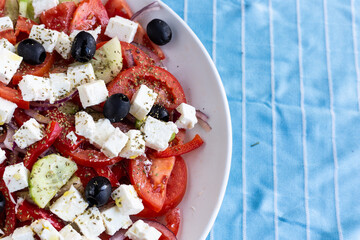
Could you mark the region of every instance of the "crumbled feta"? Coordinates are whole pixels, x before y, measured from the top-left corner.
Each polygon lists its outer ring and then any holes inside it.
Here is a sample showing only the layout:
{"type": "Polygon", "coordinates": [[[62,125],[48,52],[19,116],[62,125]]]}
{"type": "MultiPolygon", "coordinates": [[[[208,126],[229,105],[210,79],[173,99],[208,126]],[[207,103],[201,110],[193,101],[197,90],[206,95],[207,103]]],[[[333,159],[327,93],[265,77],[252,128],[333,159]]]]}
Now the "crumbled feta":
{"type": "Polygon", "coordinates": [[[140,155],[144,154],[145,152],[145,141],[144,137],[141,132],[142,131],[136,130],[130,130],[125,134],[129,137],[128,141],[125,146],[122,150],[120,154],[120,157],[131,159],[133,159],[140,155]]]}
{"type": "MultiPolygon", "coordinates": [[[[98,36],[101,32],[101,26],[99,26],[94,30],[88,30],[84,32],[90,33],[94,38],[96,42],[96,39],[97,41],[98,36]]],[[[69,37],[72,42],[75,39],[76,35],[82,31],[84,30],[74,30],[70,35],[69,37]]]]}
{"type": "Polygon", "coordinates": [[[14,112],[17,107],[18,106],[14,103],[4,99],[0,97],[0,125],[3,125],[4,123],[8,123],[11,121],[14,112]]]}
{"type": "MultiPolygon", "coordinates": [[[[2,164],[6,159],[6,152],[2,149],[0,147],[0,164],[2,164]]],[[[1,232],[0,234],[1,236],[1,232]]]]}
{"type": "Polygon", "coordinates": [[[53,74],[49,74],[50,84],[51,91],[50,96],[50,103],[54,103],[55,101],[60,99],[70,92],[71,88],[71,84],[67,77],[68,76],[64,73],[51,73],[53,74]]]}
{"type": "Polygon", "coordinates": [[[83,64],[79,64],[68,68],[67,73],[68,79],[69,79],[71,83],[73,88],[75,88],[78,86],[83,84],[92,82],[96,80],[96,78],[93,67],[91,63],[87,63],[83,64]]]}
{"type": "Polygon", "coordinates": [[[129,215],[125,215],[121,213],[117,206],[114,206],[102,211],[101,212],[106,229],[106,233],[112,236],[113,235],[119,230],[122,229],[127,229],[132,223],[131,219],[130,219],[129,215]]]}
{"type": "Polygon", "coordinates": [[[83,213],[83,214],[77,217],[74,221],[77,225],[81,231],[86,237],[90,238],[99,236],[101,233],[105,231],[105,227],[103,221],[100,211],[96,207],[92,207],[88,209],[83,213]]]}
{"type": "Polygon", "coordinates": [[[128,140],[128,136],[122,132],[119,128],[116,128],[103,145],[101,151],[104,152],[105,155],[111,158],[116,157],[117,157],[126,144],[128,140]]]}
{"type": "Polygon", "coordinates": [[[87,83],[77,87],[79,94],[79,95],[83,108],[96,105],[102,102],[106,101],[106,100],[108,96],[108,91],[106,87],[105,83],[103,80],[99,80],[93,82],[87,83]]]}
{"type": "Polygon", "coordinates": [[[66,137],[66,138],[70,140],[72,144],[75,144],[77,142],[77,138],[76,134],[72,131],[68,133],[66,137]]]}
{"type": "Polygon", "coordinates": [[[0,48],[6,49],[14,53],[15,53],[16,50],[15,49],[14,45],[7,40],[6,38],[2,38],[1,40],[0,38],[0,48]]]}
{"type": "Polygon", "coordinates": [[[81,240],[83,239],[81,235],[69,224],[60,230],[60,235],[66,240],[81,240]]]}
{"type": "Polygon", "coordinates": [[[75,116],[75,122],[76,134],[83,136],[88,139],[92,139],[93,134],[94,135],[96,128],[96,126],[92,116],[87,113],[83,111],[79,112],[77,112],[75,116]]]}
{"type": "Polygon", "coordinates": [[[0,17],[0,31],[11,29],[13,29],[13,23],[11,19],[9,18],[11,17],[6,16],[4,17],[0,17]]]}
{"type": "Polygon", "coordinates": [[[111,123],[108,119],[99,119],[95,124],[95,131],[91,139],[91,143],[95,144],[97,147],[101,148],[113,133],[114,133],[115,129],[111,123]]]}
{"type": "Polygon", "coordinates": [[[49,79],[41,77],[30,75],[24,75],[22,79],[18,85],[21,91],[24,100],[27,101],[44,101],[50,99],[51,92],[51,88],[49,79]]]}
{"type": "MultiPolygon", "coordinates": [[[[33,25],[30,33],[29,38],[31,38],[36,40],[40,43],[42,44],[45,49],[46,52],[50,52],[51,53],[54,49],[57,43],[58,38],[59,36],[59,32],[54,30],[48,29],[45,28],[45,25],[41,24],[43,25],[33,25]]],[[[47,1],[49,0],[45,0],[47,1]]]]}
{"type": "Polygon", "coordinates": [[[23,226],[25,227],[16,228],[13,233],[12,235],[12,239],[15,240],[31,240],[35,239],[34,236],[34,234],[30,226],[23,226]]]}
{"type": "Polygon", "coordinates": [[[174,134],[178,133],[178,129],[176,125],[172,122],[164,122],[154,118],[150,116],[148,116],[144,124],[142,125],[141,130],[145,135],[145,143],[147,147],[160,151],[164,150],[168,147],[168,143],[174,134]]]}
{"type": "Polygon", "coordinates": [[[70,222],[74,220],[74,219],[85,211],[89,204],[85,201],[78,190],[72,185],[68,191],[67,191],[58,199],[51,205],[50,210],[53,213],[63,220],[66,221],[70,222]]]}
{"type": "Polygon", "coordinates": [[[33,0],[32,3],[32,5],[34,9],[35,18],[39,17],[42,12],[54,7],[58,5],[59,3],[59,1],[57,0],[33,0]]]}
{"type": "Polygon", "coordinates": [[[126,237],[128,237],[133,240],[158,240],[161,236],[162,234],[155,228],[148,225],[148,224],[141,220],[139,220],[135,222],[131,227],[125,234],[126,237]]]}
{"type": "Polygon", "coordinates": [[[57,240],[64,240],[64,239],[60,234],[52,225],[48,220],[43,219],[39,219],[39,220],[34,221],[30,226],[35,233],[39,236],[41,240],[48,240],[52,239],[57,240]]]}
{"type": "Polygon", "coordinates": [[[65,59],[66,59],[70,58],[71,54],[72,41],[70,37],[66,34],[64,32],[60,32],[59,37],[58,35],[58,40],[55,46],[55,50],[65,59]]]}
{"type": "Polygon", "coordinates": [[[132,114],[136,119],[141,120],[145,118],[146,116],[150,111],[156,100],[158,94],[156,93],[145,85],[141,85],[140,87],[134,95],[131,100],[130,114],[132,114]]]}
{"type": "Polygon", "coordinates": [[[192,129],[198,121],[196,115],[196,109],[192,106],[188,104],[184,103],[181,103],[176,109],[181,115],[175,123],[176,124],[178,128],[192,129]]]}
{"type": "Polygon", "coordinates": [[[43,134],[42,127],[34,118],[31,118],[31,119],[25,122],[16,132],[13,137],[15,142],[19,148],[23,149],[40,140],[43,138],[43,134]]]}
{"type": "Polygon", "coordinates": [[[119,16],[117,16],[110,18],[110,19],[107,26],[105,31],[105,35],[109,36],[111,38],[117,37],[121,41],[128,42],[128,43],[132,42],[137,31],[138,25],[137,23],[127,19],[119,16]]]}
{"type": "Polygon", "coordinates": [[[30,173],[28,169],[25,167],[23,162],[20,163],[12,165],[10,165],[6,167],[4,172],[3,179],[9,191],[10,192],[14,192],[25,188],[28,187],[28,181],[30,173]]]}
{"type": "Polygon", "coordinates": [[[136,191],[132,185],[128,185],[122,184],[122,185],[112,192],[111,196],[112,198],[115,202],[121,213],[125,215],[132,215],[136,214],[140,212],[144,209],[144,206],[141,199],[138,196],[136,191]]]}
{"type": "Polygon", "coordinates": [[[23,58],[5,48],[1,49],[0,50],[0,57],[1,55],[0,62],[0,81],[4,83],[4,84],[8,84],[18,69],[21,63],[23,58]]]}

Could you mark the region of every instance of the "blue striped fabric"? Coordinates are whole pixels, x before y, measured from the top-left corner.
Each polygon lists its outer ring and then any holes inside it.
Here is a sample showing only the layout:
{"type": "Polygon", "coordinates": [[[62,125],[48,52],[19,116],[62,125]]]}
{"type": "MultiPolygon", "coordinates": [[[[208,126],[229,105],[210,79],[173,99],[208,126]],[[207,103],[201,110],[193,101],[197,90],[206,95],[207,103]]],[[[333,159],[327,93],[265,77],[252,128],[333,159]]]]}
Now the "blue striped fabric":
{"type": "Polygon", "coordinates": [[[349,0],[163,0],[187,22],[203,43],[216,64],[226,90],[232,116],[234,143],[232,166],[227,191],[222,207],[208,240],[239,239],[360,239],[360,64],[359,60],[360,26],[360,1],[349,0]]]}

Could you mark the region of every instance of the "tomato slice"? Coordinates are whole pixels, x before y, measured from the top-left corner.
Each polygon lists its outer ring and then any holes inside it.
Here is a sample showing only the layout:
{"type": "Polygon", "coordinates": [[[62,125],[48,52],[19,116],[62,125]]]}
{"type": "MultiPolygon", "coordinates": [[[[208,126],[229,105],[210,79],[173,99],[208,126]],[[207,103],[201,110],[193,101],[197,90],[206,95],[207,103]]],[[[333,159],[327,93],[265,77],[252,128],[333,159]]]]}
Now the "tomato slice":
{"type": "Polygon", "coordinates": [[[6,86],[2,83],[0,83],[0,97],[17,104],[18,107],[24,109],[29,109],[29,102],[23,100],[22,96],[20,91],[17,90],[6,86]]]}
{"type": "Polygon", "coordinates": [[[0,17],[6,16],[5,15],[5,6],[6,0],[0,0],[0,17]]]}
{"type": "Polygon", "coordinates": [[[145,165],[144,161],[148,158],[145,157],[140,157],[130,161],[129,166],[128,173],[132,184],[143,201],[152,211],[159,212],[162,208],[165,201],[167,184],[175,162],[175,157],[165,158],[154,158],[150,159],[152,165],[145,165]]]}
{"type": "Polygon", "coordinates": [[[32,26],[34,25],[38,25],[38,24],[30,19],[20,16],[19,16],[17,20],[15,30],[15,34],[17,42],[19,42],[27,38],[28,38],[29,35],[31,31],[32,26]]]}
{"type": "Polygon", "coordinates": [[[157,102],[165,107],[170,110],[175,109],[180,103],[186,102],[186,98],[183,90],[180,84],[176,78],[170,73],[166,70],[162,68],[154,66],[136,66],[126,70],[122,72],[111,82],[107,86],[110,96],[116,93],[122,93],[126,95],[131,99],[133,95],[142,84],[146,85],[157,93],[158,93],[157,102]]]}
{"type": "Polygon", "coordinates": [[[64,32],[69,35],[69,31],[70,23],[71,21],[76,8],[76,4],[74,2],[70,1],[71,2],[64,2],[48,10],[41,13],[40,18],[41,23],[45,24],[46,28],[56,30],[60,32],[64,32]]]}
{"type": "Polygon", "coordinates": [[[16,38],[15,33],[13,29],[6,29],[8,30],[4,30],[0,32],[0,39],[2,38],[6,38],[8,41],[14,45],[16,44],[16,38]]]}
{"type": "Polygon", "coordinates": [[[70,26],[69,32],[72,32],[74,30],[88,30],[93,29],[98,26],[101,25],[104,31],[108,23],[109,18],[105,8],[101,0],[83,0],[79,5],[75,11],[70,26]]]}
{"type": "Polygon", "coordinates": [[[159,46],[152,42],[148,36],[144,28],[140,25],[139,25],[135,36],[133,41],[141,45],[146,47],[153,52],[161,59],[165,59],[165,55],[159,46]]]}
{"type": "Polygon", "coordinates": [[[125,0],[110,0],[106,3],[105,7],[108,14],[109,18],[116,16],[120,16],[124,18],[130,19],[133,14],[129,6],[125,0]]]}
{"type": "Polygon", "coordinates": [[[44,62],[42,64],[38,65],[34,65],[28,64],[23,61],[20,66],[18,70],[12,79],[12,83],[15,85],[19,84],[19,83],[24,75],[31,75],[40,76],[38,77],[46,76],[49,72],[49,70],[52,66],[55,60],[54,53],[46,53],[47,55],[44,62]]]}
{"type": "Polygon", "coordinates": [[[78,169],[75,174],[75,175],[79,177],[81,181],[83,186],[86,187],[87,184],[92,178],[97,176],[97,174],[94,169],[90,167],[86,167],[84,166],[78,165],[78,169]]]}
{"type": "Polygon", "coordinates": [[[106,178],[109,179],[110,183],[111,183],[112,187],[117,187],[119,186],[119,182],[116,176],[112,171],[109,166],[104,166],[106,167],[96,167],[94,168],[98,175],[106,178]]]}

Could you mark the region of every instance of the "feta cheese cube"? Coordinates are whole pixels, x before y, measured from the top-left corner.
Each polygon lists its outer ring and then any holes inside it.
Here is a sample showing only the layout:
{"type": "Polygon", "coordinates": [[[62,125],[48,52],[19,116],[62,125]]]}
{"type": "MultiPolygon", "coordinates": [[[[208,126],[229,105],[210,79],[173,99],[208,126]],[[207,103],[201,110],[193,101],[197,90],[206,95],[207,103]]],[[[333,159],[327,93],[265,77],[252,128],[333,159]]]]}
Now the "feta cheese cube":
{"type": "Polygon", "coordinates": [[[68,133],[66,137],[66,138],[70,140],[72,144],[75,144],[77,142],[77,138],[76,134],[72,131],[68,133]]]}
{"type": "Polygon", "coordinates": [[[22,79],[18,85],[21,91],[24,100],[27,101],[44,101],[50,99],[51,92],[51,88],[49,79],[41,77],[39,77],[31,75],[24,75],[22,79]]]}
{"type": "Polygon", "coordinates": [[[35,18],[37,18],[42,12],[54,7],[58,5],[59,3],[59,1],[57,0],[33,0],[32,3],[32,5],[34,9],[35,18]]]}
{"type": "MultiPolygon", "coordinates": [[[[2,149],[0,147],[0,164],[2,164],[6,159],[6,152],[2,149]]],[[[0,234],[1,236],[1,232],[0,234]]]]}
{"type": "Polygon", "coordinates": [[[6,38],[2,38],[1,40],[0,38],[0,48],[6,49],[14,53],[15,53],[16,50],[15,49],[14,45],[7,40],[6,38]]]}
{"type": "Polygon", "coordinates": [[[11,29],[13,29],[13,23],[11,19],[9,18],[11,17],[6,16],[4,17],[0,17],[0,31],[11,29]]]}
{"type": "Polygon", "coordinates": [[[77,112],[75,116],[75,122],[76,134],[83,136],[86,138],[91,139],[95,132],[96,126],[92,116],[87,113],[83,111],[79,112],[77,112]]]}
{"type": "Polygon", "coordinates": [[[0,97],[0,125],[2,125],[5,123],[9,123],[11,120],[14,112],[17,107],[18,106],[14,103],[4,99],[0,97]]]}
{"type": "Polygon", "coordinates": [[[145,118],[146,116],[150,111],[156,100],[158,94],[156,93],[145,85],[141,85],[140,87],[134,95],[131,100],[130,114],[132,114],[136,119],[141,120],[145,118]]]}
{"type": "Polygon", "coordinates": [[[120,157],[131,159],[133,159],[140,155],[144,154],[145,152],[145,141],[144,137],[141,132],[142,131],[136,130],[130,130],[125,134],[129,137],[128,141],[125,146],[122,150],[120,154],[120,157]]]}
{"type": "Polygon", "coordinates": [[[69,224],[60,230],[60,235],[66,240],[81,240],[83,239],[81,235],[69,224]]]}
{"type": "Polygon", "coordinates": [[[172,122],[164,122],[154,118],[150,116],[148,116],[144,124],[141,128],[141,130],[145,135],[145,143],[147,147],[160,151],[164,150],[168,147],[168,143],[174,134],[178,133],[178,129],[176,125],[172,122]]]}
{"type": "MultiPolygon", "coordinates": [[[[97,41],[98,36],[101,32],[101,26],[99,26],[94,30],[88,30],[84,32],[90,33],[94,38],[96,42],[96,39],[97,41]]],[[[76,35],[82,31],[84,30],[74,30],[70,35],[69,37],[72,42],[75,39],[76,35]]]]}
{"type": "Polygon", "coordinates": [[[0,57],[1,55],[0,62],[0,81],[4,83],[4,84],[8,84],[18,69],[21,63],[23,58],[12,52],[7,49],[3,48],[4,49],[0,49],[0,57]]]}
{"type": "Polygon", "coordinates": [[[181,103],[176,109],[181,115],[175,123],[176,124],[178,128],[192,129],[198,121],[196,115],[196,109],[192,106],[188,104],[184,103],[181,103]]]}
{"type": "Polygon", "coordinates": [[[92,207],[88,209],[87,209],[84,213],[76,218],[74,222],[75,222],[81,231],[86,237],[90,238],[99,236],[101,233],[105,231],[105,227],[103,221],[100,211],[96,207],[92,207]]]}
{"type": "Polygon", "coordinates": [[[125,18],[118,16],[117,16],[110,18],[110,19],[107,26],[105,31],[105,35],[109,36],[111,38],[117,37],[121,41],[128,42],[128,43],[132,42],[137,31],[138,25],[137,23],[129,20],[125,18]]]}
{"type": "Polygon", "coordinates": [[[58,40],[55,46],[55,50],[65,59],[66,59],[70,58],[71,54],[72,41],[70,37],[66,34],[64,32],[60,32],[58,38],[58,40]]]}
{"type": "Polygon", "coordinates": [[[39,220],[34,221],[30,226],[34,232],[38,235],[41,240],[50,240],[48,239],[57,240],[64,240],[64,239],[61,235],[52,225],[48,220],[43,219],[39,219],[39,220]]]}
{"type": "Polygon", "coordinates": [[[34,236],[34,234],[30,226],[23,226],[25,227],[16,228],[13,233],[12,235],[12,239],[15,240],[31,240],[35,239],[34,236]]]}
{"type": "Polygon", "coordinates": [[[50,98],[50,103],[54,103],[55,101],[60,99],[70,92],[71,88],[71,84],[67,77],[68,76],[64,73],[54,73],[49,75],[50,77],[50,85],[51,89],[50,98]]]}
{"type": "Polygon", "coordinates": [[[23,162],[14,165],[10,165],[6,167],[4,172],[3,179],[9,191],[10,192],[14,192],[25,188],[28,187],[28,181],[30,173],[28,169],[25,167],[23,162]]]}
{"type": "Polygon", "coordinates": [[[112,236],[113,235],[119,230],[122,229],[127,229],[132,223],[131,219],[130,219],[129,215],[125,215],[121,213],[117,206],[113,206],[101,212],[105,226],[106,230],[106,233],[112,236]]]}
{"type": "Polygon", "coordinates": [[[13,240],[11,235],[1,238],[1,240],[13,240]]]}
{"type": "Polygon", "coordinates": [[[89,83],[87,83],[77,87],[79,94],[80,99],[83,107],[85,108],[87,107],[96,105],[102,102],[106,101],[106,100],[108,96],[108,91],[106,87],[105,83],[103,80],[99,80],[89,83]]]}
{"type": "Polygon", "coordinates": [[[90,140],[91,140],[91,142],[100,148],[101,148],[113,133],[114,133],[115,129],[111,123],[108,119],[99,119],[95,124],[95,130],[94,134],[90,140]]]}
{"type": "Polygon", "coordinates": [[[122,132],[119,128],[116,128],[115,130],[106,141],[102,146],[102,147],[101,151],[105,153],[105,155],[111,158],[117,157],[126,144],[128,140],[128,136],[122,132]]]}
{"type": "Polygon", "coordinates": [[[67,73],[68,78],[72,84],[72,88],[76,88],[78,86],[83,84],[92,82],[96,80],[96,78],[93,67],[90,63],[86,63],[84,64],[79,64],[68,68],[67,73]]]}
{"type": "Polygon", "coordinates": [[[66,221],[70,222],[74,220],[74,219],[85,211],[89,204],[85,201],[77,189],[72,185],[68,191],[67,191],[51,205],[50,210],[53,213],[63,220],[66,221]]]}
{"type": "Polygon", "coordinates": [[[144,206],[141,199],[138,196],[136,191],[132,185],[128,185],[122,184],[122,185],[112,192],[111,196],[112,198],[115,202],[121,213],[125,215],[134,215],[140,212],[144,209],[144,206]]]}
{"type": "Polygon", "coordinates": [[[135,222],[131,227],[125,234],[126,237],[128,237],[133,240],[158,240],[161,236],[162,234],[155,228],[148,225],[148,224],[141,220],[139,220],[135,222]]]}
{"type": "Polygon", "coordinates": [[[34,118],[31,118],[31,119],[25,122],[16,132],[13,137],[15,142],[17,146],[23,149],[38,141],[39,141],[44,137],[42,127],[34,118]]]}
{"type": "MultiPolygon", "coordinates": [[[[45,51],[51,53],[54,49],[57,43],[57,41],[59,36],[59,32],[54,30],[48,29],[45,28],[45,25],[41,24],[43,25],[33,25],[30,33],[29,38],[35,39],[36,40],[42,44],[45,49],[45,51]]],[[[48,0],[43,0],[46,1],[50,1],[48,0]]]]}

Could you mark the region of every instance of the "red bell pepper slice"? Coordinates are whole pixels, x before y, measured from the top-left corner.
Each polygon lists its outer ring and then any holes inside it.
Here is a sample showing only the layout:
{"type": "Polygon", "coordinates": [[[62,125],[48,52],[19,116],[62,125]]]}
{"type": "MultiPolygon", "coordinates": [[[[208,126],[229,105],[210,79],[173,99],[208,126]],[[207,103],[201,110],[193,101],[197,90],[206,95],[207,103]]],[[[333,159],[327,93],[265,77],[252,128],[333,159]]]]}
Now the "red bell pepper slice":
{"type": "Polygon", "coordinates": [[[194,138],[191,141],[184,144],[181,144],[169,147],[165,150],[160,152],[155,151],[150,154],[154,156],[155,157],[160,158],[164,158],[174,156],[179,156],[192,151],[200,147],[204,142],[202,138],[197,134],[196,134],[194,138]]]}
{"type": "Polygon", "coordinates": [[[0,83],[0,97],[7,100],[12,102],[16,104],[19,108],[25,109],[29,109],[30,105],[28,101],[24,101],[22,97],[21,92],[17,90],[6,86],[2,83],[0,83]]]}
{"type": "Polygon", "coordinates": [[[92,178],[97,176],[97,175],[96,171],[92,168],[91,167],[87,167],[79,165],[78,164],[78,169],[75,174],[75,175],[79,177],[84,187],[87,185],[87,184],[92,178]]]}
{"type": "Polygon", "coordinates": [[[4,196],[6,201],[5,208],[6,217],[5,220],[5,226],[3,227],[3,231],[5,234],[5,236],[12,234],[16,226],[15,206],[15,205],[11,200],[10,193],[7,188],[4,181],[2,179],[0,182],[0,190],[4,196]]]}
{"type": "Polygon", "coordinates": [[[98,175],[104,177],[108,178],[113,188],[114,187],[118,187],[120,185],[118,179],[117,180],[116,176],[108,166],[104,166],[106,167],[96,167],[94,168],[98,175]]]}
{"type": "Polygon", "coordinates": [[[30,203],[25,200],[20,205],[19,203],[17,217],[21,215],[20,219],[23,220],[33,220],[44,219],[49,221],[55,229],[60,230],[64,227],[64,223],[55,215],[51,213],[46,210],[42,209],[37,206],[30,203]]]}
{"type": "Polygon", "coordinates": [[[24,164],[26,168],[31,169],[33,165],[37,160],[39,156],[49,148],[55,141],[59,136],[62,130],[61,126],[57,122],[53,121],[51,121],[48,125],[46,129],[46,133],[42,140],[37,142],[29,147],[26,154],[24,158],[24,164]]]}

